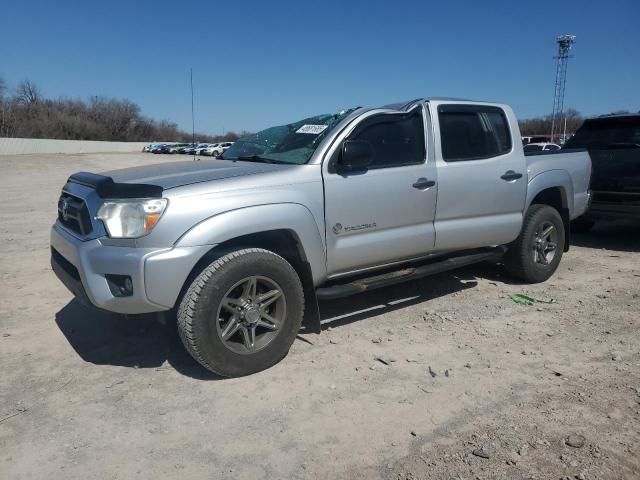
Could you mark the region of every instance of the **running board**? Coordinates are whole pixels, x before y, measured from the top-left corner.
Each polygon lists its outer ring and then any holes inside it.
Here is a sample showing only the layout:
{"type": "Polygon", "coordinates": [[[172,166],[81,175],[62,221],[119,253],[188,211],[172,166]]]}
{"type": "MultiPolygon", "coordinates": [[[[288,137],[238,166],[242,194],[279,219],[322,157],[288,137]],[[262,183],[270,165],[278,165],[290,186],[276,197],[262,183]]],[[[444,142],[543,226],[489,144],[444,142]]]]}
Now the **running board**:
{"type": "Polygon", "coordinates": [[[506,251],[506,247],[497,247],[491,249],[460,256],[452,257],[415,267],[409,267],[390,272],[356,280],[348,283],[338,284],[320,288],[316,290],[317,298],[323,300],[339,298],[387,286],[421,278],[484,261],[499,261],[506,251]]]}

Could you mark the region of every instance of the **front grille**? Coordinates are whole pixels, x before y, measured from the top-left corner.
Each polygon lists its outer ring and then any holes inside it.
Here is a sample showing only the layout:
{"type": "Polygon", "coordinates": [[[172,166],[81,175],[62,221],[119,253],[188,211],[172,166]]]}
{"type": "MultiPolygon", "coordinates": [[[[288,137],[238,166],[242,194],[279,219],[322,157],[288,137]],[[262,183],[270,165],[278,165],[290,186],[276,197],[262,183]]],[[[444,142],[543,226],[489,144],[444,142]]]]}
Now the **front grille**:
{"type": "Polygon", "coordinates": [[[81,199],[65,192],[63,192],[60,197],[58,204],[58,218],[61,224],[70,230],[84,236],[92,232],[92,224],[90,215],[86,203],[81,199]]]}

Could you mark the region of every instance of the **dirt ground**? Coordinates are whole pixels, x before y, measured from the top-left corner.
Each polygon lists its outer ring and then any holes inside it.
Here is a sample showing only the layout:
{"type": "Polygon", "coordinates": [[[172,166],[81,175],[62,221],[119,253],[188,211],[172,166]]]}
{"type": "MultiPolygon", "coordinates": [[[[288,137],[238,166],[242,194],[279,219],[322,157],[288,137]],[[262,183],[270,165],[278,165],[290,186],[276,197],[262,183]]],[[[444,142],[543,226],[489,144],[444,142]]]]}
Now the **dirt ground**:
{"type": "Polygon", "coordinates": [[[77,170],[98,171],[177,158],[148,154],[0,156],[0,479],[125,479],[138,478],[189,479],[337,479],[558,479],[640,479],[640,231],[638,223],[599,224],[591,234],[576,236],[555,277],[536,286],[514,284],[498,266],[482,265],[321,305],[324,333],[299,335],[289,355],[273,369],[241,379],[221,380],[199,367],[184,351],[173,328],[148,319],[128,318],[89,310],[76,303],[50,270],[48,236],[60,188],[69,174],[77,170]],[[556,299],[556,304],[517,305],[509,295],[522,292],[541,300],[556,299]],[[373,359],[382,354],[396,359],[387,366],[373,359]]]}

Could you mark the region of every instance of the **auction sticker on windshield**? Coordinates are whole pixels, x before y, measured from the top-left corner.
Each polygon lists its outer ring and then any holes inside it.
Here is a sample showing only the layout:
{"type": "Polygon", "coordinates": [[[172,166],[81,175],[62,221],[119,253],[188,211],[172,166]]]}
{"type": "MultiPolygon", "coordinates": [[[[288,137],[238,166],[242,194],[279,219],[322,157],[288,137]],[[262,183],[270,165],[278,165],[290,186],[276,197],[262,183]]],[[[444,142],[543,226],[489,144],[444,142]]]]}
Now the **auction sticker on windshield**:
{"type": "Polygon", "coordinates": [[[304,125],[297,130],[296,133],[309,134],[315,134],[315,135],[319,134],[324,131],[327,127],[327,125],[314,125],[310,124],[308,125],[304,125]]]}

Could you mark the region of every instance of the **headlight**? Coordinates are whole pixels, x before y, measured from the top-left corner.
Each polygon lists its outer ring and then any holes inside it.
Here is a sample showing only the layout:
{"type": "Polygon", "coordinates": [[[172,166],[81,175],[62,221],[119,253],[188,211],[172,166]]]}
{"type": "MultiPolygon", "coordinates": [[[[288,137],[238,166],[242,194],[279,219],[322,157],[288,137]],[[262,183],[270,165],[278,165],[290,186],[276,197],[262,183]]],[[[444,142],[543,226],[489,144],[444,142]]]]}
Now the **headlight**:
{"type": "Polygon", "coordinates": [[[130,200],[115,200],[105,201],[99,209],[95,217],[103,222],[110,237],[115,238],[137,238],[149,234],[161,217],[166,208],[168,201],[167,199],[134,199],[130,200]]]}

